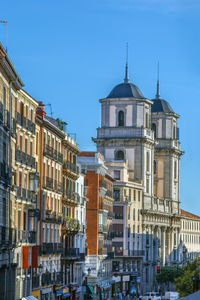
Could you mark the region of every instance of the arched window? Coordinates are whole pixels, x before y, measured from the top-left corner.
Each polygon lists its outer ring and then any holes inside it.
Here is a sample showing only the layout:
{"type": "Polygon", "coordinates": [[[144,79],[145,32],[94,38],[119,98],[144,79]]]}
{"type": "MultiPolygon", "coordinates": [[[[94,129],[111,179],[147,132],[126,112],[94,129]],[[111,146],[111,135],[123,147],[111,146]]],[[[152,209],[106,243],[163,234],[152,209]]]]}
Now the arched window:
{"type": "Polygon", "coordinates": [[[119,111],[118,116],[118,126],[124,126],[124,112],[123,111],[119,111]]]}
{"type": "Polygon", "coordinates": [[[124,152],[121,150],[120,150],[116,152],[115,157],[116,160],[124,160],[124,152]]]}
{"type": "Polygon", "coordinates": [[[152,125],[152,129],[154,132],[154,138],[158,137],[157,136],[156,131],[156,124],[154,122],[152,125]]]}

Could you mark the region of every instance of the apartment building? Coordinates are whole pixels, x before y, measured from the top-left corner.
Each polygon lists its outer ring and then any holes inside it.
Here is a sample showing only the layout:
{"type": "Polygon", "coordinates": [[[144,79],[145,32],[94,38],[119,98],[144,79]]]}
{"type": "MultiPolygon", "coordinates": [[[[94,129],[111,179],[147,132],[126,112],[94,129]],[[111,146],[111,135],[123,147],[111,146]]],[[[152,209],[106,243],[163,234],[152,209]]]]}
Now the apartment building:
{"type": "Polygon", "coordinates": [[[39,263],[41,271],[41,300],[51,300],[54,294],[54,286],[62,284],[61,260],[62,248],[61,234],[62,220],[62,197],[63,189],[62,176],[63,154],[63,148],[62,141],[65,137],[65,133],[63,130],[63,123],[46,115],[43,104],[39,103],[37,110],[37,115],[36,122],[40,129],[37,136],[37,147],[40,147],[35,151],[40,154],[37,160],[40,177],[40,193],[38,201],[40,212],[40,219],[38,232],[39,252],[39,263]]]}
{"type": "Polygon", "coordinates": [[[16,291],[16,299],[20,299],[23,297],[32,295],[32,268],[37,268],[37,261],[34,262],[34,252],[37,256],[36,243],[36,239],[37,223],[39,215],[36,210],[36,206],[38,187],[39,176],[36,172],[35,157],[36,140],[35,131],[35,122],[36,110],[38,103],[24,91],[20,90],[16,99],[15,104],[16,128],[16,144],[13,150],[12,163],[13,183],[15,187],[13,194],[15,194],[15,202],[13,203],[12,216],[12,220],[14,225],[17,230],[17,244],[15,250],[15,261],[17,264],[16,291]]]}
{"type": "Polygon", "coordinates": [[[76,247],[75,238],[80,229],[80,225],[77,213],[77,208],[80,204],[81,199],[77,189],[77,181],[80,175],[80,171],[77,162],[77,156],[80,151],[77,144],[75,140],[68,135],[66,135],[63,141],[63,159],[64,157],[63,166],[63,194],[62,198],[63,214],[63,224],[62,228],[63,248],[62,265],[63,279],[63,283],[68,287],[69,293],[67,298],[72,299],[76,299],[76,297],[78,286],[75,280],[75,275],[77,272],[75,269],[75,263],[80,260],[80,249],[76,247]]]}
{"type": "MultiPolygon", "coordinates": [[[[75,236],[75,248],[80,250],[79,251],[80,260],[75,260],[74,269],[74,280],[77,284],[76,297],[80,300],[84,300],[85,288],[84,289],[85,277],[85,260],[86,250],[85,246],[86,238],[86,230],[87,226],[86,217],[86,209],[87,201],[86,194],[87,190],[84,185],[85,181],[85,175],[80,173],[79,177],[76,182],[76,189],[79,196],[80,201],[79,202],[75,209],[75,215],[80,225],[79,230],[75,236]]],[[[79,170],[81,170],[81,166],[79,165],[78,164],[79,170]]]]}
{"type": "Polygon", "coordinates": [[[85,262],[85,272],[87,283],[87,293],[94,293],[100,297],[103,293],[106,297],[111,298],[112,292],[112,284],[111,280],[112,274],[112,261],[110,254],[112,247],[111,240],[111,225],[113,209],[113,199],[112,195],[113,185],[113,180],[109,174],[107,174],[107,167],[105,166],[103,156],[96,152],[81,152],[78,157],[78,161],[81,165],[82,171],[85,175],[85,183],[87,187],[87,196],[88,200],[87,207],[87,230],[86,234],[87,238],[87,254],[85,262]]]}
{"type": "Polygon", "coordinates": [[[185,264],[187,261],[191,261],[200,256],[200,217],[196,215],[182,209],[181,210],[181,225],[180,238],[182,247],[182,251],[180,259],[181,260],[181,264],[185,264]]]}
{"type": "Polygon", "coordinates": [[[16,299],[15,291],[16,287],[15,283],[16,271],[16,265],[14,261],[14,254],[13,250],[16,245],[16,234],[17,234],[14,222],[13,223],[12,213],[14,209],[15,198],[12,192],[14,186],[12,180],[12,159],[15,154],[16,134],[16,128],[15,105],[18,91],[22,88],[23,84],[20,78],[1,43],[0,45],[0,279],[0,299],[3,300],[7,299],[14,300],[16,299]],[[10,285],[11,281],[13,285],[10,285]]]}

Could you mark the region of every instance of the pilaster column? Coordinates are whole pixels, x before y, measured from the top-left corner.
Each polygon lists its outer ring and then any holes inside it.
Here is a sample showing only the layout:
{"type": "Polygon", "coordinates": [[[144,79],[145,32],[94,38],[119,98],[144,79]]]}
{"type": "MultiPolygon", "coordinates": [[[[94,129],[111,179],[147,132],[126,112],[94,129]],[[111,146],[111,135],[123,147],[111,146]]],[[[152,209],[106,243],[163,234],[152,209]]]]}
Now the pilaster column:
{"type": "Polygon", "coordinates": [[[162,258],[162,262],[163,266],[165,265],[166,255],[166,247],[165,249],[166,245],[166,227],[162,227],[162,252],[161,250],[162,258]]]}

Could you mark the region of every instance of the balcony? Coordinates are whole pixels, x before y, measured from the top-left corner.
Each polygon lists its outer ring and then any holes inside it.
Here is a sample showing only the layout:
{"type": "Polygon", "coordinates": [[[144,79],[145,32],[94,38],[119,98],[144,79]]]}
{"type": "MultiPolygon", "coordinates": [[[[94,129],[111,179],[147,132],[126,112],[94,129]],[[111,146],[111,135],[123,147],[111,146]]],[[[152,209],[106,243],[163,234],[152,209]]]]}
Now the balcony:
{"type": "Polygon", "coordinates": [[[2,248],[15,247],[16,243],[16,229],[5,227],[7,226],[0,226],[0,248],[2,248]]]}
{"type": "Polygon", "coordinates": [[[79,176],[80,171],[78,166],[74,163],[70,163],[69,161],[64,161],[63,166],[63,172],[64,172],[69,175],[74,179],[77,179],[79,176]]]}
{"type": "Polygon", "coordinates": [[[113,253],[115,253],[115,257],[121,256],[126,257],[143,257],[145,255],[145,251],[143,250],[126,250],[122,251],[118,250],[113,253]]]}
{"type": "Polygon", "coordinates": [[[64,250],[63,257],[66,259],[80,259],[80,255],[79,248],[65,248],[64,250]]]}
{"type": "Polygon", "coordinates": [[[107,190],[106,192],[106,196],[110,198],[113,198],[113,192],[111,190],[107,190]]]}
{"type": "Polygon", "coordinates": [[[24,243],[35,244],[36,242],[36,231],[31,231],[21,230],[17,230],[17,242],[20,243],[24,243]]]}
{"type": "Polygon", "coordinates": [[[107,214],[108,218],[113,219],[115,218],[115,213],[114,213],[110,211],[108,211],[108,216],[107,214]]]}
{"type": "Polygon", "coordinates": [[[63,202],[64,201],[69,203],[74,202],[74,204],[76,204],[81,203],[81,199],[79,194],[75,192],[71,192],[67,191],[69,192],[64,192],[63,198],[63,202]]]}
{"type": "Polygon", "coordinates": [[[62,183],[56,180],[54,180],[54,190],[56,190],[58,192],[63,193],[63,187],[62,183]]]}
{"type": "Polygon", "coordinates": [[[63,217],[62,216],[58,216],[56,213],[56,212],[51,213],[51,211],[47,210],[46,209],[45,214],[43,217],[43,221],[53,223],[61,224],[63,220],[63,217]]]}
{"type": "Polygon", "coordinates": [[[29,120],[23,115],[18,112],[16,114],[16,120],[17,124],[21,126],[23,128],[27,130],[33,134],[35,135],[35,123],[34,123],[30,120],[29,120]]]}
{"type": "Polygon", "coordinates": [[[99,232],[103,233],[107,233],[108,232],[108,228],[107,225],[101,224],[99,224],[99,232]]]}
{"type": "Polygon", "coordinates": [[[63,162],[63,154],[59,152],[47,144],[45,144],[44,147],[43,154],[46,156],[50,157],[50,158],[59,162],[62,164],[63,162]]]}
{"type": "Polygon", "coordinates": [[[103,180],[99,182],[100,187],[102,187],[106,189],[107,189],[107,185],[105,181],[103,180]]]}
{"type": "Polygon", "coordinates": [[[53,191],[53,179],[47,176],[45,177],[44,175],[43,180],[43,187],[48,189],[52,189],[53,191]]]}
{"type": "Polygon", "coordinates": [[[78,219],[73,218],[69,217],[66,217],[63,222],[63,225],[62,230],[64,233],[65,234],[76,234],[79,230],[80,229],[80,225],[78,219]]]}
{"type": "Polygon", "coordinates": [[[63,252],[63,247],[61,243],[43,243],[39,248],[39,255],[42,256],[40,255],[53,254],[62,254],[63,252]]]}
{"type": "Polygon", "coordinates": [[[22,201],[26,202],[28,205],[33,204],[37,203],[36,202],[36,196],[34,191],[31,191],[24,188],[18,187],[17,188],[17,198],[22,201]]]}
{"type": "Polygon", "coordinates": [[[16,160],[17,162],[27,166],[31,168],[34,168],[35,170],[35,158],[30,155],[29,155],[26,153],[25,153],[19,149],[16,149],[16,160]]]}
{"type": "Polygon", "coordinates": [[[62,183],[47,176],[44,176],[43,179],[43,187],[49,189],[56,191],[60,193],[63,193],[63,188],[62,183]]]}
{"type": "Polygon", "coordinates": [[[10,172],[10,168],[9,168],[8,164],[4,163],[6,162],[2,163],[0,161],[0,181],[3,181],[4,184],[8,186],[9,185],[11,184],[10,172]]]}

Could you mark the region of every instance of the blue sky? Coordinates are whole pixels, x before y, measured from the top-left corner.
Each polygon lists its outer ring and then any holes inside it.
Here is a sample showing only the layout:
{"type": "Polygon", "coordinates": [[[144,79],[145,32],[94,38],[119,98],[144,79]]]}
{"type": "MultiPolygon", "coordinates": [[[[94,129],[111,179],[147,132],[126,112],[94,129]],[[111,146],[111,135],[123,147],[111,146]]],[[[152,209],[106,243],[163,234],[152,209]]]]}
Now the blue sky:
{"type": "MultiPolygon", "coordinates": [[[[200,166],[200,125],[199,121],[200,103],[200,40],[199,36],[200,20],[200,0],[75,0],[71,1],[67,0],[25,0],[11,1],[7,0],[1,3],[0,19],[6,19],[8,23],[8,53],[25,85],[25,89],[38,100],[52,104],[53,117],[59,117],[68,122],[68,132],[75,133],[81,149],[86,150],[95,150],[95,146],[90,139],[96,136],[96,129],[100,124],[100,108],[99,99],[107,96],[111,89],[123,80],[124,76],[125,54],[125,43],[129,42],[129,65],[131,81],[138,85],[145,97],[153,98],[155,94],[157,72],[156,67],[159,58],[160,64],[160,74],[161,96],[168,101],[176,112],[182,116],[179,122],[181,146],[185,152],[181,164],[181,200],[183,208],[200,215],[200,207],[198,187],[200,178],[198,170],[200,166]]],[[[5,31],[0,24],[0,39],[5,46],[5,31]]]]}

